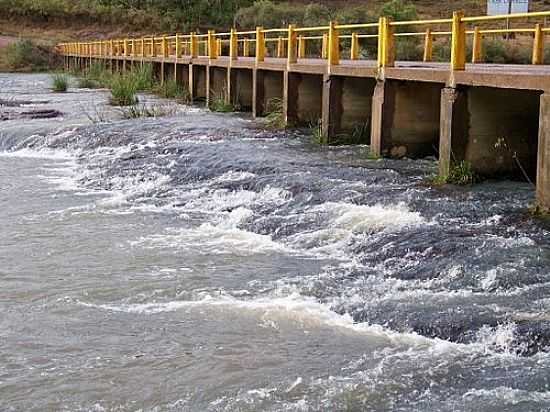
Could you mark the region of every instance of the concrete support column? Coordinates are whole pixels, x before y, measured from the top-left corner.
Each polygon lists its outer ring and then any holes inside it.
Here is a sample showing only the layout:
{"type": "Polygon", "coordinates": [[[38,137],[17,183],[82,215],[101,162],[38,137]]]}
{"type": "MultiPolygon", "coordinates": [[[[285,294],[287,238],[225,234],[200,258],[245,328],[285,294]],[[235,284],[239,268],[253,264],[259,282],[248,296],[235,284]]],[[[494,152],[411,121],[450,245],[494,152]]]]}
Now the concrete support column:
{"type": "Polygon", "coordinates": [[[210,106],[212,90],[211,84],[212,78],[211,68],[208,66],[206,66],[206,81],[205,79],[206,86],[205,84],[206,90],[206,107],[209,108],[210,106]]]}
{"type": "Polygon", "coordinates": [[[162,85],[164,84],[165,76],[165,64],[163,60],[160,64],[160,84],[162,85]]]}
{"type": "Polygon", "coordinates": [[[188,68],[189,68],[188,73],[188,93],[190,101],[193,102],[195,97],[194,92],[194,74],[193,65],[189,63],[188,68]]]}
{"type": "Polygon", "coordinates": [[[536,190],[537,203],[540,208],[545,211],[550,211],[550,93],[545,93],[540,96],[539,127],[538,140],[536,190]]]}
{"type": "Polygon", "coordinates": [[[264,72],[257,69],[253,69],[253,86],[252,109],[253,117],[255,118],[262,115],[265,111],[264,103],[265,99],[265,95],[264,72]]]}
{"type": "Polygon", "coordinates": [[[325,143],[330,143],[331,138],[335,137],[338,132],[341,128],[342,110],[342,79],[335,76],[330,76],[329,74],[325,74],[323,78],[322,105],[322,134],[325,143]]]}
{"type": "Polygon", "coordinates": [[[390,114],[388,109],[391,104],[391,94],[389,91],[385,81],[378,80],[376,84],[373,95],[372,102],[371,129],[371,141],[370,152],[376,156],[381,156],[382,152],[388,145],[390,127],[391,123],[391,119],[388,118],[390,114]]]}
{"type": "Polygon", "coordinates": [[[468,138],[468,122],[466,94],[454,88],[446,87],[441,90],[440,113],[439,161],[439,172],[440,176],[448,176],[452,162],[463,160],[465,155],[465,150],[468,138]]]}
{"type": "Polygon", "coordinates": [[[284,120],[286,126],[291,126],[297,123],[298,117],[298,94],[301,76],[290,72],[285,69],[284,75],[283,110],[284,120]]]}
{"type": "Polygon", "coordinates": [[[232,84],[232,71],[231,67],[228,67],[226,71],[226,83],[224,99],[226,104],[232,104],[231,100],[232,92],[231,86],[232,84]]]}

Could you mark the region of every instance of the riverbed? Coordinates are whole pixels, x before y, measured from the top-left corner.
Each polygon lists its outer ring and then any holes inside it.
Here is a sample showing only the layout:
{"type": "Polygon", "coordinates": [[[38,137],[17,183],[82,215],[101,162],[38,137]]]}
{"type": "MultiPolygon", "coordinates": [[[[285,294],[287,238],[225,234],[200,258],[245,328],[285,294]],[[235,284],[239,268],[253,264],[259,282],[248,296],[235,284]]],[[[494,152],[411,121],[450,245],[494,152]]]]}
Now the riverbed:
{"type": "MultiPolygon", "coordinates": [[[[65,95],[49,91],[49,75],[0,75],[0,99],[25,101],[24,110],[55,109],[62,115],[51,119],[0,120],[0,411],[550,411],[550,226],[526,211],[534,198],[533,186],[523,182],[493,181],[470,187],[432,187],[424,182],[436,171],[435,159],[409,160],[369,159],[365,146],[320,147],[299,131],[269,131],[246,115],[211,113],[199,107],[171,106],[170,114],[159,118],[127,119],[107,104],[108,91],[71,88],[65,95]]],[[[173,105],[167,101],[141,96],[147,104],[173,105]]]]}

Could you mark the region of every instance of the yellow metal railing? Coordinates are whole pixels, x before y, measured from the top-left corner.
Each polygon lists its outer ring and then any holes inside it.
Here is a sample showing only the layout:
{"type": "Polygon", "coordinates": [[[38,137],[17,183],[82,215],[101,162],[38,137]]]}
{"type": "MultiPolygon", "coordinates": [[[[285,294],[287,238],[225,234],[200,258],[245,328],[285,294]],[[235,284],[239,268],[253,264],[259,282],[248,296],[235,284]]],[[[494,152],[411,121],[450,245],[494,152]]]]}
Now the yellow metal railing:
{"type": "Polygon", "coordinates": [[[370,47],[376,49],[378,68],[392,67],[395,63],[395,38],[408,37],[423,37],[423,61],[432,62],[434,37],[450,37],[450,65],[453,70],[464,70],[467,58],[466,53],[467,36],[471,36],[472,52],[470,61],[475,64],[483,61],[482,45],[484,36],[497,35],[524,34],[532,37],[532,64],[542,64],[544,57],[544,35],[550,31],[539,22],[529,20],[550,17],[550,11],[491,16],[466,17],[462,11],[457,11],[449,18],[407,21],[393,21],[388,17],[380,17],[377,22],[354,24],[339,24],[332,22],[325,26],[309,27],[297,27],[291,24],[286,28],[266,29],[259,27],[252,31],[239,31],[232,29],[228,32],[217,33],[211,29],[205,34],[196,33],[152,36],[138,38],[114,39],[89,42],[60,43],[57,48],[61,54],[72,56],[107,58],[111,57],[154,58],[202,58],[216,59],[224,55],[233,60],[241,58],[254,58],[257,65],[268,57],[285,58],[289,65],[307,57],[326,59],[329,65],[341,64],[342,42],[346,41],[347,60],[360,60],[363,39],[377,39],[370,47]],[[518,21],[521,26],[507,29],[491,27],[492,23],[501,21],[518,21]]]}

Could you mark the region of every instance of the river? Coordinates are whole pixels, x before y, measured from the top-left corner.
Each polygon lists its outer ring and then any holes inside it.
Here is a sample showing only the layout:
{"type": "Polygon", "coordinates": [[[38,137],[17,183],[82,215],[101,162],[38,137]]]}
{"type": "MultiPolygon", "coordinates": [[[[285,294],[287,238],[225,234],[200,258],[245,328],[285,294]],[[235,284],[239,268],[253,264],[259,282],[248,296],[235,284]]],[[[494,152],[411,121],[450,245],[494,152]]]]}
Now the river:
{"type": "Polygon", "coordinates": [[[487,182],[470,188],[430,187],[423,182],[436,170],[435,160],[369,160],[364,147],[318,147],[298,132],[264,132],[248,116],[212,113],[199,108],[177,106],[167,117],[125,120],[108,104],[106,91],[72,89],[66,94],[50,93],[48,75],[0,75],[0,100],[26,101],[24,107],[0,107],[10,113],[42,109],[59,110],[63,116],[52,119],[32,119],[15,116],[0,123],[0,411],[550,411],[550,225],[526,213],[535,191],[527,182],[487,182]]]}

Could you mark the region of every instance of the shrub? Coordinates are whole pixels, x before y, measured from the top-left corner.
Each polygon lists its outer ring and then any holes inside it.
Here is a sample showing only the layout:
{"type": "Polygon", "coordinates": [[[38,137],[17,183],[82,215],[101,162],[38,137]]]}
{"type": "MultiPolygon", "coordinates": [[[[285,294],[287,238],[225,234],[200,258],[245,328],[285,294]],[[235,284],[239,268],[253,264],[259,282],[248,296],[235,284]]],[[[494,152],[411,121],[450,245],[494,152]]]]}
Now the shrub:
{"type": "Polygon", "coordinates": [[[47,70],[49,67],[54,65],[54,59],[53,55],[43,48],[38,47],[30,40],[20,40],[5,47],[3,51],[5,63],[8,70],[19,71],[36,71],[47,70]]]}
{"type": "Polygon", "coordinates": [[[62,74],[56,74],[52,75],[51,80],[52,90],[55,92],[66,92],[68,88],[68,79],[66,75],[62,74]]]}
{"type": "Polygon", "coordinates": [[[137,104],[138,100],[136,96],[137,90],[137,85],[134,78],[132,76],[124,75],[114,75],[110,85],[111,89],[111,93],[110,104],[117,106],[131,106],[137,104]]]}

